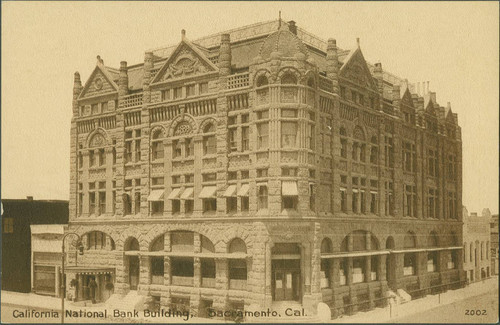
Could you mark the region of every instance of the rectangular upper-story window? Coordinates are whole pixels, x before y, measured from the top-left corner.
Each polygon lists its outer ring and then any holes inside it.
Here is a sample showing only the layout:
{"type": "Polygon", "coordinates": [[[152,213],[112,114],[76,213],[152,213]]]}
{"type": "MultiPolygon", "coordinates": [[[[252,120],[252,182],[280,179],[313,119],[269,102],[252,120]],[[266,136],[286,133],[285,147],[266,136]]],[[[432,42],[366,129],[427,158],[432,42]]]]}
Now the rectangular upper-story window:
{"type": "Polygon", "coordinates": [[[267,209],[268,205],[268,190],[267,185],[259,185],[257,186],[258,204],[258,209],[267,209]]]}
{"type": "Polygon", "coordinates": [[[456,157],[453,155],[448,155],[448,159],[447,168],[448,179],[452,180],[455,178],[457,174],[456,169],[456,157]]]}
{"type": "Polygon", "coordinates": [[[297,176],[297,168],[293,168],[285,167],[287,168],[282,168],[281,171],[282,176],[297,176]]]}
{"type": "Polygon", "coordinates": [[[96,104],[92,104],[91,107],[91,113],[92,115],[97,114],[99,114],[99,107],[97,103],[96,104]]]}
{"type": "Polygon", "coordinates": [[[268,175],[268,169],[266,168],[260,168],[262,169],[257,169],[257,177],[267,177],[268,175]]]}
{"type": "Polygon", "coordinates": [[[404,141],[402,150],[403,154],[403,169],[408,172],[415,172],[416,170],[416,155],[415,144],[413,144],[409,142],[404,141]]]}
{"type": "Polygon", "coordinates": [[[186,88],[186,97],[190,97],[195,96],[195,85],[187,85],[186,88]]]}
{"type": "Polygon", "coordinates": [[[186,138],[185,141],[185,156],[188,157],[194,156],[194,142],[192,138],[186,138]]]}
{"type": "Polygon", "coordinates": [[[166,101],[171,99],[170,92],[171,92],[170,89],[166,89],[161,92],[161,99],[162,101],[166,101]]]}
{"type": "Polygon", "coordinates": [[[203,151],[204,155],[216,154],[217,150],[216,138],[215,135],[210,135],[208,136],[204,136],[203,139],[203,151]]]}
{"type": "Polygon", "coordinates": [[[261,123],[257,125],[257,145],[258,149],[264,149],[269,147],[269,124],[267,123],[261,123]]]}
{"type": "Polygon", "coordinates": [[[228,129],[228,141],[229,151],[232,152],[237,151],[237,139],[236,141],[237,133],[237,128],[232,128],[228,129]]]}
{"type": "Polygon", "coordinates": [[[203,82],[205,83],[200,83],[199,86],[199,91],[200,95],[203,94],[209,93],[208,92],[208,82],[203,82]]]}
{"type": "Polygon", "coordinates": [[[246,151],[249,150],[249,127],[247,126],[241,128],[241,137],[242,151],[246,151]]]}
{"type": "Polygon", "coordinates": [[[152,185],[155,186],[160,185],[164,185],[164,177],[153,177],[152,180],[152,185]]]}
{"type": "Polygon", "coordinates": [[[216,181],[217,179],[217,174],[215,173],[207,173],[202,175],[202,181],[205,182],[209,182],[216,181]]]}
{"type": "Polygon", "coordinates": [[[292,148],[296,146],[297,128],[297,123],[295,122],[283,122],[285,121],[281,122],[281,146],[284,148],[292,148]]]}
{"type": "Polygon", "coordinates": [[[269,112],[268,110],[264,110],[262,111],[258,111],[257,114],[257,119],[268,119],[269,117],[269,112]]]}
{"type": "Polygon", "coordinates": [[[183,97],[182,90],[183,90],[182,87],[177,87],[173,89],[173,99],[179,99],[183,97]]]}
{"type": "Polygon", "coordinates": [[[438,159],[437,150],[428,149],[428,160],[427,158],[428,163],[428,175],[432,177],[437,177],[438,175],[438,159]]]}
{"type": "Polygon", "coordinates": [[[235,171],[231,171],[229,172],[228,173],[228,180],[236,180],[237,178],[237,172],[235,171]]]}
{"type": "Polygon", "coordinates": [[[14,233],[14,218],[10,218],[9,217],[5,218],[1,218],[3,219],[3,233],[9,233],[7,234],[14,233]]]}
{"type": "Polygon", "coordinates": [[[388,167],[394,167],[394,153],[393,140],[392,136],[385,136],[384,141],[385,141],[384,145],[385,161],[385,166],[388,167]]]}

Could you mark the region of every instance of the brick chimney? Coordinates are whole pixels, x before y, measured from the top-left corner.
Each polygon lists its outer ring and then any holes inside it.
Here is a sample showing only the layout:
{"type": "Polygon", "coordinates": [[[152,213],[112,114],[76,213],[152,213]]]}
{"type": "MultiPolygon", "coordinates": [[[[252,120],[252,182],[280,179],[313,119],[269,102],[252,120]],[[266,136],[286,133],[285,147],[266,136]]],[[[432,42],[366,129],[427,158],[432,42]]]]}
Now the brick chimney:
{"type": "Polygon", "coordinates": [[[380,96],[382,97],[384,92],[383,81],[383,72],[382,65],[379,61],[379,63],[375,63],[374,68],[374,73],[373,71],[374,77],[377,81],[377,84],[380,96]]]}
{"type": "Polygon", "coordinates": [[[73,113],[74,116],[78,115],[78,104],[77,100],[81,92],[83,87],[82,86],[81,80],[79,72],[75,72],[74,75],[73,97],[72,107],[73,113]]]}
{"type": "Polygon", "coordinates": [[[153,61],[154,57],[152,52],[146,52],[145,54],[144,65],[143,88],[144,92],[143,97],[143,102],[145,103],[149,103],[151,99],[151,94],[149,85],[152,80],[154,76],[152,73],[153,67],[153,61]]]}
{"type": "Polygon", "coordinates": [[[297,35],[297,29],[296,22],[292,20],[288,22],[288,24],[290,32],[294,34],[295,35],[297,35]]]}
{"type": "Polygon", "coordinates": [[[332,92],[338,94],[339,91],[338,86],[338,55],[336,43],[336,40],[332,38],[328,39],[326,55],[326,74],[328,78],[332,79],[333,87],[332,92]]]}
{"type": "Polygon", "coordinates": [[[128,94],[128,79],[127,62],[125,61],[121,61],[120,63],[119,78],[118,84],[119,90],[119,96],[124,96],[128,94]]]}
{"type": "Polygon", "coordinates": [[[222,34],[221,37],[221,43],[219,53],[219,60],[218,64],[220,73],[220,76],[229,76],[231,73],[231,62],[232,58],[230,40],[230,34],[222,34]]]}

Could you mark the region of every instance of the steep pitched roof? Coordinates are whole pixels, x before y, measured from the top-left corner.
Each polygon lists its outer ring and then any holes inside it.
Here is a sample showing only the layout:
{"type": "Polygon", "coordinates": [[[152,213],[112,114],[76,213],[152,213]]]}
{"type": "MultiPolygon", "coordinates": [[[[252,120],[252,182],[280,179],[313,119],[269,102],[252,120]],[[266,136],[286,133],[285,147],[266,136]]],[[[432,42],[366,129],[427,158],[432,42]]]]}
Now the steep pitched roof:
{"type": "Polygon", "coordinates": [[[83,98],[86,94],[90,92],[90,85],[101,76],[105,79],[102,87],[103,91],[98,90],[96,92],[106,93],[118,91],[118,86],[115,81],[119,76],[119,72],[112,68],[110,68],[98,63],[90,76],[86,82],[79,96],[79,99],[83,98]],[[109,87],[105,87],[104,82],[107,82],[105,83],[109,87]],[[104,91],[107,88],[108,92],[104,91]]]}
{"type": "Polygon", "coordinates": [[[209,52],[200,50],[199,46],[195,46],[184,37],[183,38],[176,48],[171,54],[153,79],[151,83],[156,83],[161,82],[168,72],[168,74],[176,74],[176,71],[168,71],[171,69],[177,69],[173,67],[173,65],[177,58],[183,58],[183,52],[185,53],[189,52],[194,57],[195,61],[190,63],[193,68],[199,67],[213,71],[218,71],[218,67],[209,60],[206,55],[209,52]],[[199,66],[196,65],[197,61],[198,60],[200,64],[199,66]]]}
{"type": "Polygon", "coordinates": [[[342,67],[340,68],[339,75],[343,77],[351,80],[363,86],[371,87],[373,89],[378,91],[378,88],[374,80],[367,63],[359,47],[355,50],[350,52],[344,60],[342,67]]]}

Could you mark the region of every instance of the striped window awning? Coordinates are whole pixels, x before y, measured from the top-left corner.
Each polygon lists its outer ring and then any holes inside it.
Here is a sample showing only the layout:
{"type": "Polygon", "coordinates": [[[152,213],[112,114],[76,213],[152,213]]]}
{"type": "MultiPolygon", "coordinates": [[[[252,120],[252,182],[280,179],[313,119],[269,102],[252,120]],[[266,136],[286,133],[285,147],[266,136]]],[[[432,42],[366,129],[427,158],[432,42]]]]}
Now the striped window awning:
{"type": "Polygon", "coordinates": [[[202,190],[199,195],[199,198],[205,199],[212,198],[216,198],[216,194],[217,188],[216,186],[206,186],[202,188],[202,190]]]}
{"type": "Polygon", "coordinates": [[[174,200],[179,198],[180,193],[181,189],[180,188],[176,188],[172,190],[168,197],[169,200],[174,200]]]}
{"type": "Polygon", "coordinates": [[[229,185],[224,194],[224,197],[232,197],[236,196],[236,185],[229,185]]]}
{"type": "Polygon", "coordinates": [[[298,196],[298,192],[297,183],[296,181],[282,181],[282,196],[298,196]]]}
{"type": "Polygon", "coordinates": [[[193,200],[194,198],[194,194],[193,196],[194,190],[192,187],[189,187],[185,189],[181,196],[180,195],[181,200],[193,200]]]}
{"type": "Polygon", "coordinates": [[[237,194],[239,196],[244,196],[242,197],[248,196],[249,192],[249,184],[242,184],[242,185],[239,190],[237,194]]]}
{"type": "Polygon", "coordinates": [[[162,201],[164,197],[164,190],[162,189],[160,190],[155,190],[151,191],[150,195],[148,197],[148,201],[162,201]]]}

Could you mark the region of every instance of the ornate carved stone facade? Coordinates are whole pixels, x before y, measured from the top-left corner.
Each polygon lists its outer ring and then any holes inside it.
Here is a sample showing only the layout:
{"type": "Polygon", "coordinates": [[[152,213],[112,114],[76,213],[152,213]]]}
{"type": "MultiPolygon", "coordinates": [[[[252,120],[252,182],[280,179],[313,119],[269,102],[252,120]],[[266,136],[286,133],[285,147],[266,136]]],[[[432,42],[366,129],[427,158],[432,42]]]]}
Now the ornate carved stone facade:
{"type": "Polygon", "coordinates": [[[144,63],[131,66],[122,61],[118,70],[104,65],[100,57],[94,72],[83,87],[79,74],[75,73],[71,146],[70,230],[81,234],[93,249],[78,264],[92,269],[102,260],[114,270],[114,293],[122,296],[136,289],[142,296],[152,296],[165,306],[183,304],[202,315],[204,308],[270,308],[275,300],[295,300],[313,314],[319,302],[328,303],[334,315],[378,305],[387,291],[402,288],[414,295],[425,295],[433,285],[458,286],[464,278],[461,254],[461,131],[451,107],[440,107],[433,92],[417,93],[414,86],[383,71],[381,64],[367,64],[360,49],[340,50],[333,38],[325,42],[295,26],[294,22],[273,21],[245,27],[190,43],[183,31],[181,42],[173,47],[146,52],[144,63]]]}

